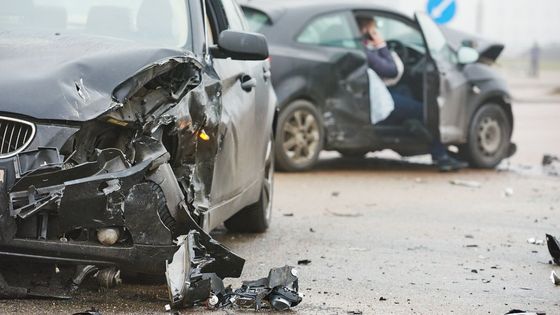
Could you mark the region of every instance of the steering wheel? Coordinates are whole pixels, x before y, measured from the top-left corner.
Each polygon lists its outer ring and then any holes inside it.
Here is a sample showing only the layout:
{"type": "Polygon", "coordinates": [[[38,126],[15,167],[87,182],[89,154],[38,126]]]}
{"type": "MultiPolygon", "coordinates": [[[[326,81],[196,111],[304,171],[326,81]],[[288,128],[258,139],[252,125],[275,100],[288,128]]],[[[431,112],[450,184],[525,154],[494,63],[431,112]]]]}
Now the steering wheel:
{"type": "Polygon", "coordinates": [[[410,55],[408,47],[407,47],[401,42],[397,40],[387,40],[386,42],[389,49],[397,53],[403,62],[406,64],[409,59],[409,55],[410,55]]]}

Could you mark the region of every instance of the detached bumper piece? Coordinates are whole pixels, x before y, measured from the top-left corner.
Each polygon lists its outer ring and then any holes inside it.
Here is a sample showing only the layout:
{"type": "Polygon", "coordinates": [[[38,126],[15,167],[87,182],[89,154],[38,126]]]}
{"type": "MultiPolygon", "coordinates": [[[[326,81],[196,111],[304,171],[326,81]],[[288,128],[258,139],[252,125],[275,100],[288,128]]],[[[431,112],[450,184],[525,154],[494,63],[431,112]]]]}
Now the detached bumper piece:
{"type": "Polygon", "coordinates": [[[546,236],[547,242],[547,246],[549,250],[549,252],[555,264],[560,265],[560,242],[554,236],[547,234],[546,236]]]}
{"type": "MultiPolygon", "coordinates": [[[[192,231],[187,235],[179,238],[178,249],[174,255],[172,263],[167,263],[166,274],[171,305],[167,307],[177,309],[199,305],[205,305],[210,308],[219,309],[217,308],[235,307],[259,310],[263,308],[271,308],[278,311],[284,311],[296,306],[302,301],[302,297],[299,293],[297,271],[294,267],[287,266],[270,270],[268,277],[253,281],[244,282],[241,288],[234,291],[230,288],[225,288],[222,275],[212,271],[216,262],[214,248],[212,256],[208,255],[207,249],[200,243],[201,234],[197,231],[192,231]]],[[[239,270],[239,274],[234,277],[239,277],[243,265],[233,262],[232,270],[239,270]]]]}

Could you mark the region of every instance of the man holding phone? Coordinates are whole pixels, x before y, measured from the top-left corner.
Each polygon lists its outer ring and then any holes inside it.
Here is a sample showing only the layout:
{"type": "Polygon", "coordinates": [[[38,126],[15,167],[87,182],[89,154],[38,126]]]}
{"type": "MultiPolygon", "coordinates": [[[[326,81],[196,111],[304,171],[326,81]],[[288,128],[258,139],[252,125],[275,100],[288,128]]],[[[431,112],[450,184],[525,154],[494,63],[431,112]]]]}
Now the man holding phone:
{"type": "MultiPolygon", "coordinates": [[[[448,154],[446,148],[438,137],[434,137],[423,124],[424,118],[423,107],[422,103],[408,96],[388,90],[394,102],[394,109],[387,118],[379,123],[381,125],[404,125],[414,133],[420,134],[426,138],[431,140],[431,150],[432,159],[439,170],[444,172],[455,171],[468,167],[467,163],[453,158],[448,154]]],[[[386,44],[382,36],[378,31],[375,19],[371,16],[360,15],[356,17],[359,28],[363,36],[362,42],[365,48],[369,68],[375,72],[381,79],[386,80],[397,79],[402,73],[386,44]]]]}

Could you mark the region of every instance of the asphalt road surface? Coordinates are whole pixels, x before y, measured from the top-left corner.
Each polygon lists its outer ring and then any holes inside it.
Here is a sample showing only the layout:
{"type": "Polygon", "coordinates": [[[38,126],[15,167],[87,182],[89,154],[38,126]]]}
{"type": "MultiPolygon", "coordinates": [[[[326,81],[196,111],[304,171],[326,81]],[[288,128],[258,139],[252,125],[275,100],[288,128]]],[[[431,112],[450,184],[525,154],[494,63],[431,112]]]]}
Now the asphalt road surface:
{"type": "MultiPolygon", "coordinates": [[[[304,301],[289,314],[346,314],[350,311],[360,311],[366,314],[502,314],[512,309],[545,311],[549,314],[560,314],[560,288],[555,288],[549,279],[550,271],[560,269],[549,264],[550,257],[545,246],[527,244],[529,238],[544,239],[546,233],[560,234],[560,178],[544,174],[539,165],[544,153],[560,154],[560,103],[518,103],[515,107],[517,122],[514,137],[520,148],[518,155],[502,165],[501,170],[468,170],[460,173],[442,174],[424,163],[425,157],[403,162],[392,158],[393,154],[385,152],[371,155],[365,160],[350,160],[326,153],[316,171],[303,174],[277,174],[273,223],[269,232],[261,235],[238,235],[219,230],[214,233],[216,238],[248,260],[242,279],[249,280],[266,276],[270,268],[297,264],[298,260],[309,259],[310,265],[299,266],[301,291],[305,294],[304,301]],[[479,181],[481,188],[471,188],[449,184],[453,180],[479,181]]],[[[69,314],[94,307],[104,314],[121,313],[163,313],[167,295],[165,285],[125,285],[115,290],[98,291],[93,288],[82,288],[78,296],[70,301],[35,300],[31,301],[0,301],[0,313],[29,314],[69,314]]],[[[203,308],[181,313],[202,313],[203,308]]],[[[238,286],[241,280],[230,280],[231,285],[238,286]]],[[[225,314],[234,312],[218,311],[214,314],[225,314]]]]}

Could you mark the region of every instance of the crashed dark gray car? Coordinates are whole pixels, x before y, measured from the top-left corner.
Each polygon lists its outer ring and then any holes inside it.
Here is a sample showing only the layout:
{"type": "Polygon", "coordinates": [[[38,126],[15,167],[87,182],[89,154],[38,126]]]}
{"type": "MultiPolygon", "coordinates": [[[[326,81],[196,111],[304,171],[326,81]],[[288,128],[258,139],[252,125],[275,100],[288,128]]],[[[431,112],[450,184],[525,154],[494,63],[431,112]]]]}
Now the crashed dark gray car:
{"type": "Polygon", "coordinates": [[[483,42],[470,36],[454,32],[446,38],[436,24],[426,14],[418,13],[414,18],[366,1],[317,1],[242,0],[243,9],[253,29],[266,35],[269,41],[273,71],[272,81],[278,96],[280,111],[276,141],[276,161],[279,168],[288,171],[308,170],[315,164],[321,150],[333,150],[350,157],[361,157],[369,152],[390,149],[404,156],[427,154],[433,137],[437,137],[448,147],[454,146],[461,158],[469,161],[472,167],[492,168],[515,152],[515,145],[511,143],[514,121],[509,90],[505,82],[491,66],[505,47],[500,44],[483,42]],[[429,136],[424,132],[414,132],[408,126],[370,123],[371,106],[370,83],[367,72],[368,66],[361,35],[356,22],[356,16],[374,17],[377,21],[377,29],[387,41],[389,48],[397,54],[405,65],[401,80],[392,83],[392,89],[424,104],[424,124],[429,130],[429,136]]]}
{"type": "Polygon", "coordinates": [[[178,249],[176,238],[196,232],[197,240],[212,259],[201,267],[202,272],[224,277],[239,277],[245,261],[213,240],[207,233],[223,222],[231,230],[245,232],[264,232],[270,223],[273,164],[272,130],[276,113],[276,99],[269,80],[268,48],[264,36],[247,32],[246,23],[237,4],[231,0],[127,0],[110,3],[100,0],[68,1],[67,0],[0,1],[0,231],[0,263],[11,269],[0,271],[0,296],[50,296],[53,292],[17,283],[25,274],[20,268],[24,262],[37,263],[56,273],[70,269],[73,285],[79,285],[87,275],[95,273],[101,282],[108,285],[118,280],[120,272],[162,275],[178,249]]]}

